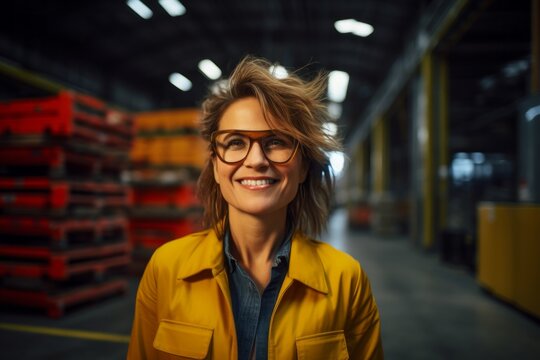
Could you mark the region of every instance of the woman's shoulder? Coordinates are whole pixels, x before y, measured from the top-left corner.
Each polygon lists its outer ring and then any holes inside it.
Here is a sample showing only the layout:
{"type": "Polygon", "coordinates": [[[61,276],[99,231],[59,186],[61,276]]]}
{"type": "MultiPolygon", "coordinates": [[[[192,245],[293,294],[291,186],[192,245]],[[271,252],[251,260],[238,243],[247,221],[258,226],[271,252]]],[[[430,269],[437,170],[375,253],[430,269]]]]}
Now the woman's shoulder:
{"type": "Polygon", "coordinates": [[[316,239],[308,237],[304,237],[310,247],[312,247],[317,254],[326,269],[341,272],[350,272],[355,273],[362,270],[361,269],[359,261],[346,252],[336,248],[329,243],[316,239]]]}
{"type": "Polygon", "coordinates": [[[210,235],[211,230],[207,229],[202,231],[193,233],[177,239],[168,242],[164,244],[157,248],[153,256],[161,260],[164,260],[171,257],[174,257],[174,259],[189,257],[197,247],[199,247],[204,240],[210,235]]]}

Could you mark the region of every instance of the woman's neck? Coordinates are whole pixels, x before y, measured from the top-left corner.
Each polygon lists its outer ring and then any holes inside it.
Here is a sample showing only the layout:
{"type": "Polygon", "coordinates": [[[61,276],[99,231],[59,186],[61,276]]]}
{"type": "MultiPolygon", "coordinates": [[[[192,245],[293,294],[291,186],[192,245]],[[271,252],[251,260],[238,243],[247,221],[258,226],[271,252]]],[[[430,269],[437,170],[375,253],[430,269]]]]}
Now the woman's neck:
{"type": "Polygon", "coordinates": [[[286,230],[286,213],[272,214],[268,214],[263,217],[253,216],[254,215],[231,211],[229,214],[229,226],[234,255],[246,269],[255,266],[262,266],[262,264],[271,264],[275,253],[284,238],[286,230]]]}

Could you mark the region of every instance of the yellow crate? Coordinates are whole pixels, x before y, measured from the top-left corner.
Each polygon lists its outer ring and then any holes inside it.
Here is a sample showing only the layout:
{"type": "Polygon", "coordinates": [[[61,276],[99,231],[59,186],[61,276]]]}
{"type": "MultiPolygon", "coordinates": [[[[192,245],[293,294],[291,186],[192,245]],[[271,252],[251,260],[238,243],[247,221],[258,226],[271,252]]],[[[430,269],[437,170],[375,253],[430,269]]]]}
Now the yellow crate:
{"type": "Polygon", "coordinates": [[[199,127],[199,123],[201,114],[198,109],[188,109],[166,114],[167,116],[164,121],[165,123],[165,129],[172,131],[188,128],[192,129],[196,129],[199,127]]]}
{"type": "Polygon", "coordinates": [[[140,113],[135,117],[136,129],[139,132],[154,132],[158,131],[163,132],[172,132],[184,129],[198,129],[201,114],[199,109],[183,109],[181,110],[168,110],[144,113],[140,113]]]}
{"type": "Polygon", "coordinates": [[[146,162],[148,157],[148,144],[149,140],[145,138],[135,138],[133,142],[133,144],[130,151],[130,160],[135,163],[137,163],[146,162]]]}
{"type": "Polygon", "coordinates": [[[167,158],[166,160],[167,153],[167,146],[166,142],[161,138],[151,138],[148,142],[148,150],[147,148],[148,156],[148,162],[151,164],[160,166],[161,165],[167,165],[167,158]]]}
{"type": "Polygon", "coordinates": [[[168,154],[167,159],[170,164],[178,166],[185,165],[198,167],[202,167],[208,155],[207,148],[207,144],[200,136],[192,135],[179,136],[169,137],[168,144],[168,154]]]}

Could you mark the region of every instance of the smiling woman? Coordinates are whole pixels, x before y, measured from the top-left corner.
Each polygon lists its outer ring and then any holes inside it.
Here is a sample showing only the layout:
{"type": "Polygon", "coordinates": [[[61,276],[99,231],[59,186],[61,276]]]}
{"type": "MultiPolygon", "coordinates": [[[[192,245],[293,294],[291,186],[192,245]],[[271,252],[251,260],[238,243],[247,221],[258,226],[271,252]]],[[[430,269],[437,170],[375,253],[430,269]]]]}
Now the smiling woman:
{"type": "Polygon", "coordinates": [[[199,178],[199,195],[205,207],[205,219],[210,229],[167,243],[155,252],[140,283],[128,356],[129,359],[327,359],[382,359],[379,314],[366,275],[356,260],[324,243],[314,239],[325,227],[330,205],[333,181],[328,154],[340,149],[340,144],[323,130],[328,117],[322,102],[326,77],[320,75],[308,83],[293,75],[277,79],[269,70],[270,64],[263,60],[248,57],[239,64],[226,85],[213,90],[203,105],[202,135],[209,143],[211,154],[199,178]]]}

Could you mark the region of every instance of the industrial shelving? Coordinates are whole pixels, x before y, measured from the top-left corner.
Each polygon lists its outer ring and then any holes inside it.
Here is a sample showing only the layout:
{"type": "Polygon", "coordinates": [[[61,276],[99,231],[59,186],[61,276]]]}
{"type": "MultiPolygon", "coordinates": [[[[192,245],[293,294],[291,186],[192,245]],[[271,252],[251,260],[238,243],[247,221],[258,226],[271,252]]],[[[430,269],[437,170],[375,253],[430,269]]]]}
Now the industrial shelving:
{"type": "Polygon", "coordinates": [[[154,249],[169,241],[199,230],[201,226],[201,206],[195,194],[196,180],[207,157],[206,144],[197,131],[200,112],[195,109],[183,109],[142,113],[135,116],[136,137],[130,154],[131,162],[128,178],[133,190],[133,206],[130,211],[130,227],[134,249],[134,271],[140,274],[154,249]]]}
{"type": "Polygon", "coordinates": [[[125,271],[131,260],[131,246],[127,213],[133,199],[131,190],[121,177],[128,167],[129,153],[134,134],[132,117],[107,105],[98,99],[70,91],[62,91],[50,97],[12,100],[0,103],[0,302],[21,306],[43,308],[52,317],[61,317],[67,307],[127,291],[125,271]]]}

